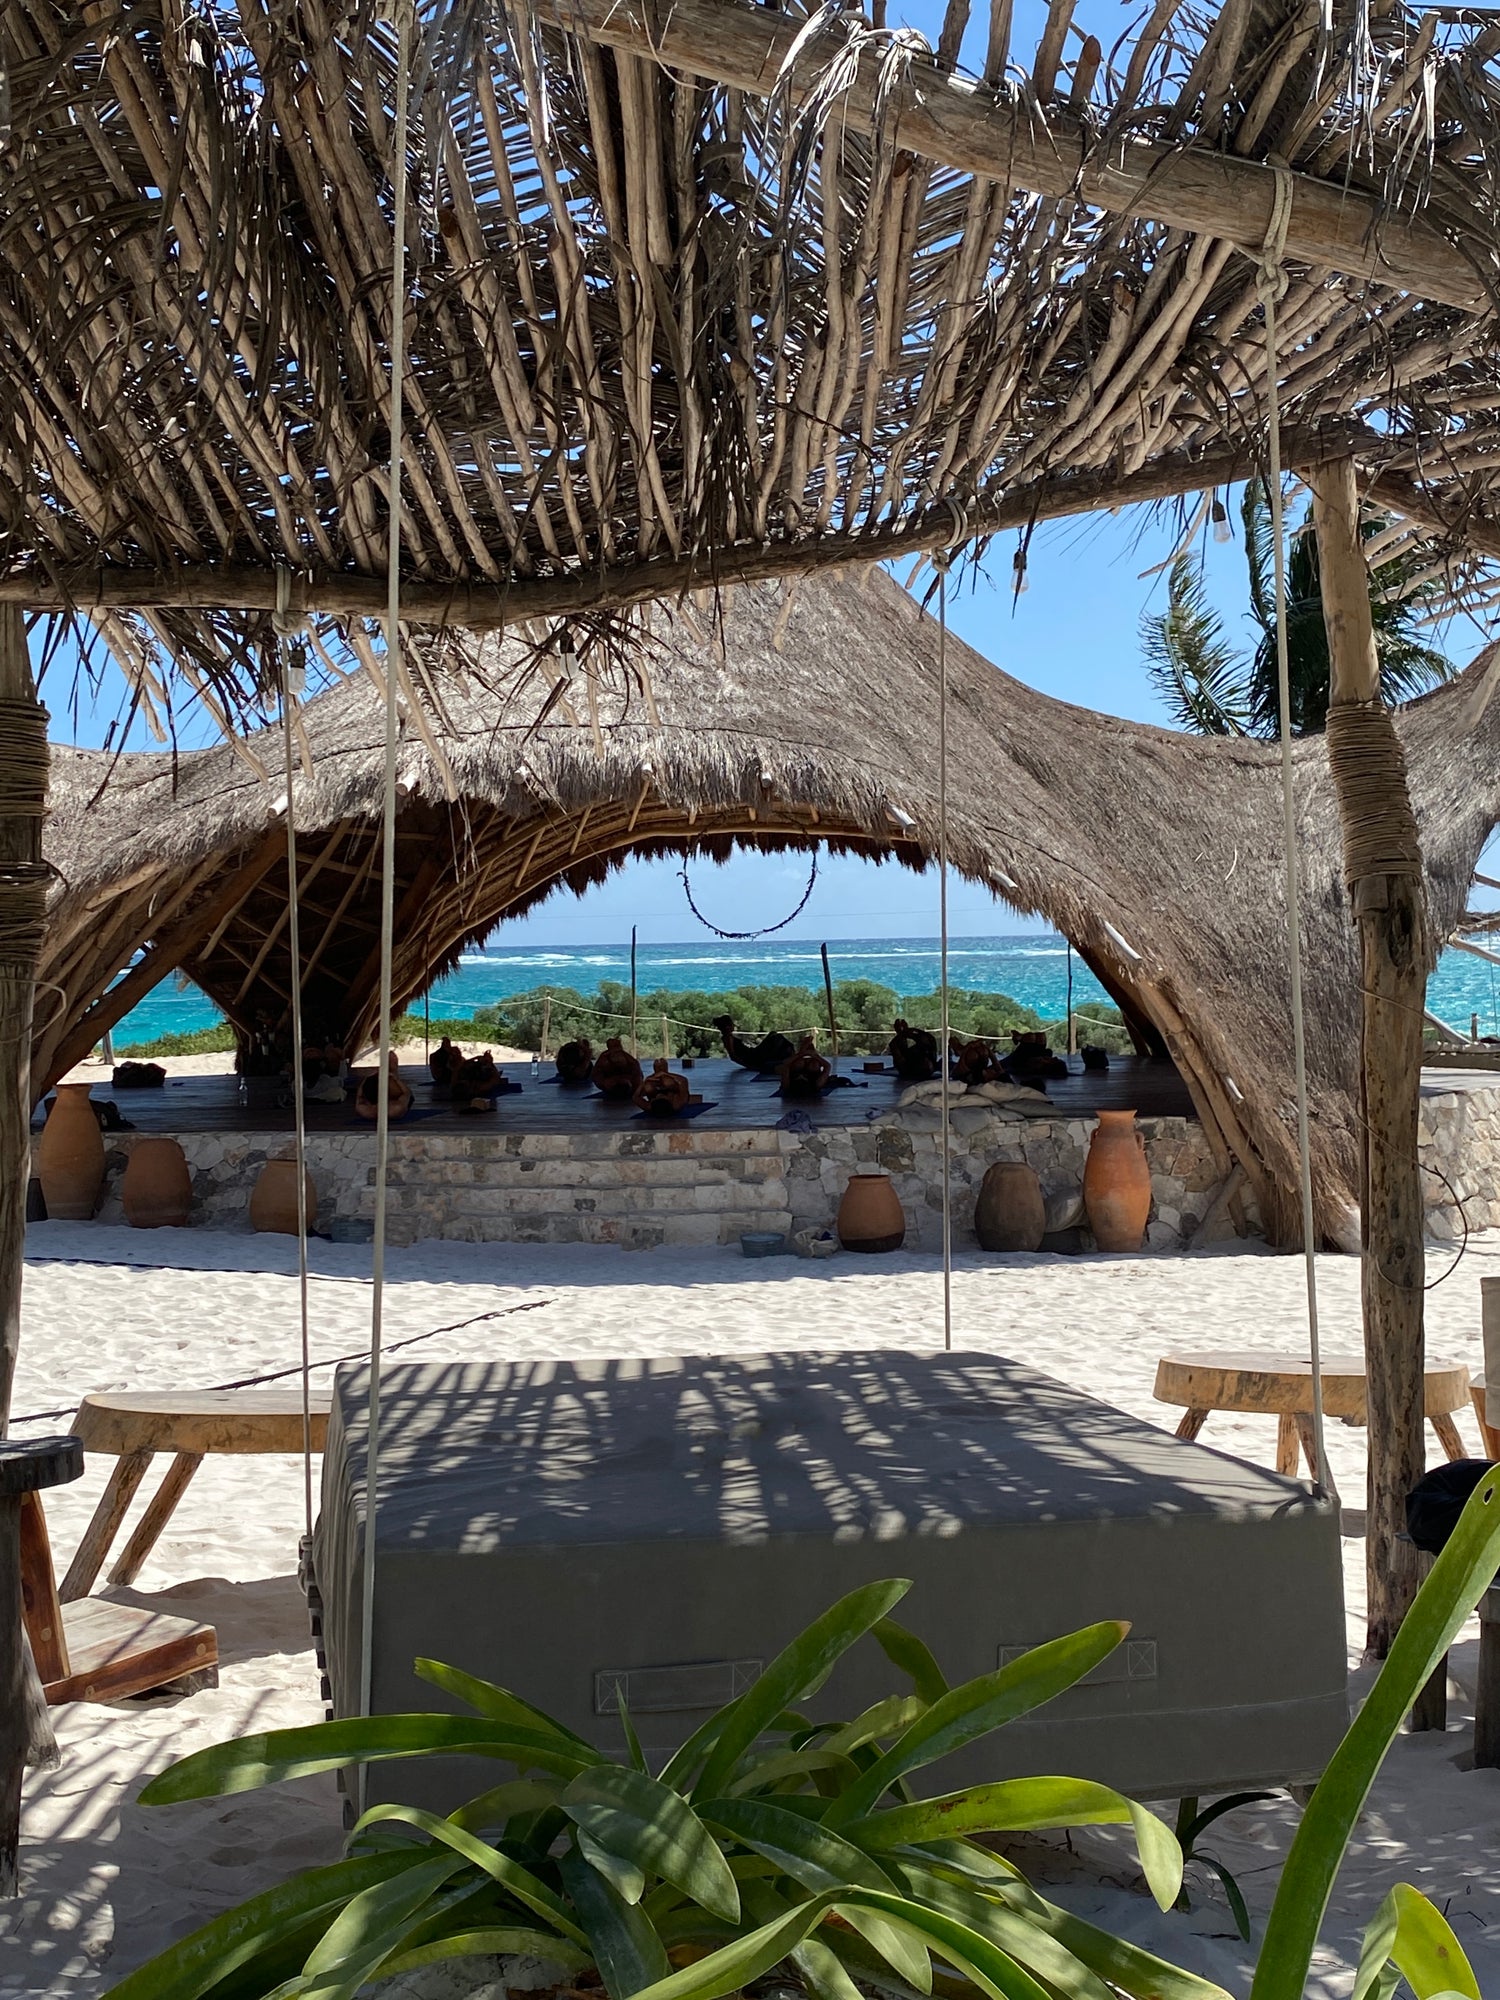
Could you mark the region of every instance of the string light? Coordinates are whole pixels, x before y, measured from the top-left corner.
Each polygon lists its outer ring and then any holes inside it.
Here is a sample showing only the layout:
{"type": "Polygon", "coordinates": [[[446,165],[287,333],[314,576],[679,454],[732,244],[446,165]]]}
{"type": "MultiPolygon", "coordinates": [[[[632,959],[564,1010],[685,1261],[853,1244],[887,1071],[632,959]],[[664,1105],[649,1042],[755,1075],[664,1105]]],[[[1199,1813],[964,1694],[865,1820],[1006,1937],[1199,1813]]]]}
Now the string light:
{"type": "Polygon", "coordinates": [[[1232,530],[1226,509],[1221,499],[1215,493],[1211,508],[1211,517],[1213,537],[1216,543],[1227,544],[1232,541],[1232,530]]]}
{"type": "Polygon", "coordinates": [[[1016,597],[1026,592],[1029,588],[1027,553],[1025,545],[1020,544],[1013,555],[1013,592],[1016,597]]]}

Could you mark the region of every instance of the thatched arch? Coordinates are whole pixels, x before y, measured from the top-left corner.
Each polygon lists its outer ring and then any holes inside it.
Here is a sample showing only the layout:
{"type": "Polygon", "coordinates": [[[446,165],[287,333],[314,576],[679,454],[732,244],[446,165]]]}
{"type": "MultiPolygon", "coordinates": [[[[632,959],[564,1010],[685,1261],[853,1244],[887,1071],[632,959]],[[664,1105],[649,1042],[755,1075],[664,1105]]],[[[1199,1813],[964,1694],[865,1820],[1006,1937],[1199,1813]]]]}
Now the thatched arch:
{"type": "MultiPolygon", "coordinates": [[[[464,691],[450,696],[440,737],[456,796],[414,728],[401,745],[395,993],[411,998],[469,942],[563,883],[581,889],[629,852],[833,842],[922,867],[936,848],[937,627],[890,578],[875,570],[862,579],[738,590],[715,611],[658,614],[650,693],[591,729],[585,711],[529,729],[536,698],[506,704],[525,668],[518,645],[486,642],[464,691]]],[[[1243,1163],[1272,1232],[1293,1234],[1295,1174],[1278,778],[1274,749],[1258,742],[1196,739],[1087,712],[1036,693],[950,638],[950,847],[955,866],[1021,911],[1042,913],[1069,937],[1138,1024],[1176,1059],[1223,1160],[1243,1163]]],[[[48,850],[59,872],[44,975],[61,998],[36,1037],[36,1081],[45,1086],[167,971],[184,967],[240,1025],[284,1007],[289,989],[281,737],[275,733],[183,758],[59,751],[48,850]],[[146,958],[103,1000],[111,978],[139,950],[146,958]]],[[[305,766],[297,780],[306,1008],[337,1033],[364,1034],[375,1026],[381,715],[369,687],[351,682],[303,711],[305,766]]],[[[1357,1184],[1358,954],[1340,876],[1338,824],[1321,743],[1298,746],[1297,781],[1304,864],[1310,1069],[1321,1228],[1343,1241],[1357,1184]]],[[[1401,716],[1439,936],[1458,919],[1478,852],[1500,811],[1500,710],[1471,727],[1467,678],[1401,716]]]]}

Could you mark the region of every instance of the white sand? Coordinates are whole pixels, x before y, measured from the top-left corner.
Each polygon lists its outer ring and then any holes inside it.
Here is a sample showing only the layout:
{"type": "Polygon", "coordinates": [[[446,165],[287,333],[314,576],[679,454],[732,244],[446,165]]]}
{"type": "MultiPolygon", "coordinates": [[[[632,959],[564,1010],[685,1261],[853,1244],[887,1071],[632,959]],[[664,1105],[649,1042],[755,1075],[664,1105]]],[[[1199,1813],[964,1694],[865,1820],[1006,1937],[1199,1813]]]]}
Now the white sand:
{"type": "MultiPolygon", "coordinates": [[[[190,1612],[217,1625],[225,1664],[219,1690],[187,1699],[58,1710],[64,1768],[27,1783],[23,1904],[0,1920],[0,1992],[93,1996],[169,1939],[296,1868],[337,1854],[340,1820],[330,1780],[227,1800],[145,1812],[131,1802],[143,1779],[180,1753],[237,1732],[316,1720],[322,1711],[294,1560],[303,1520],[302,1466],[292,1459],[209,1459],[128,1598],[190,1612]]],[[[406,1351],[415,1359],[754,1351],[779,1346],[931,1346],[942,1338],[934,1259],[745,1262],[736,1253],[426,1244],[390,1255],[386,1342],[450,1327],[406,1351]]],[[[52,1223],[32,1230],[17,1410],[21,1435],[61,1428],[85,1390],[217,1385],[294,1363],[298,1339],[294,1244],[277,1239],[52,1223]]],[[[1169,1428],[1176,1419],[1150,1396],[1156,1358],[1169,1347],[1303,1342],[1301,1261],[1242,1250],[1187,1258],[958,1260],[955,1322],[959,1344],[1007,1352],[1169,1428]]],[[[1472,1625],[1452,1656],[1459,1683],[1446,1736],[1402,1737],[1388,1761],[1335,1894],[1312,1994],[1347,1995],[1360,1930],[1394,1879],[1414,1881],[1447,1908],[1486,1992],[1500,1991],[1500,1773],[1465,1770],[1477,1642],[1472,1625]]],[[[1128,1848],[1109,1833],[1032,1845],[1036,1867],[1074,1907],[1246,1992],[1249,1964],[1216,1886],[1195,1870],[1192,1915],[1162,1917],[1141,1893],[1128,1848]]],[[[367,1334],[369,1249],[314,1244],[314,1355],[329,1358],[361,1348],[367,1334]]],[[[1287,1799],[1242,1813],[1208,1844],[1238,1873],[1257,1919],[1264,1918],[1297,1813],[1287,1799]]],[[[1500,1244],[1479,1243],[1428,1299],[1430,1352],[1479,1367],[1478,1277],[1500,1272],[1500,1244]]],[[[1351,1260],[1320,1260],[1326,1348],[1358,1351],[1358,1269],[1351,1260]]],[[[111,1462],[95,1460],[80,1483],[48,1496],[49,1521],[62,1566],[95,1502],[111,1462]]],[[[1203,1441],[1269,1465],[1275,1453],[1271,1420],[1215,1418],[1203,1441]]],[[[1330,1453],[1346,1501],[1363,1495],[1364,1434],[1334,1425],[1330,1453]]],[[[1350,1644],[1362,1643],[1363,1542],[1345,1539],[1350,1644]]],[[[1430,1279],[1452,1261],[1435,1252],[1430,1279]]],[[[1474,1420],[1460,1426],[1477,1452],[1474,1420]]]]}

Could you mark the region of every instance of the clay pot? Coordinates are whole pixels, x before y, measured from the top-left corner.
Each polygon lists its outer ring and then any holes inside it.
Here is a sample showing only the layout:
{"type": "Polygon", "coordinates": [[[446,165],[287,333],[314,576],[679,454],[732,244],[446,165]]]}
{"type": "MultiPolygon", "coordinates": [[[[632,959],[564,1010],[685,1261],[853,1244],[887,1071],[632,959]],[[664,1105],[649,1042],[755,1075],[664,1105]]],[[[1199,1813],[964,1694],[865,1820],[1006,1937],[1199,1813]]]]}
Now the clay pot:
{"type": "Polygon", "coordinates": [[[100,1125],[90,1102],[90,1084],[58,1084],[53,1105],[38,1145],[38,1170],[49,1217],[54,1220],[88,1220],[94,1215],[104,1177],[105,1157],[100,1125]]]}
{"type": "Polygon", "coordinates": [[[1090,1143],[1083,1181],[1084,1204],[1088,1222],[1099,1250],[1130,1253],[1141,1248],[1151,1207],[1151,1180],[1143,1139],[1135,1127],[1134,1110],[1102,1111],[1090,1143]]]}
{"type": "Polygon", "coordinates": [[[893,1251],[901,1247],[905,1233],[905,1219],[899,1198],[888,1175],[884,1173],[854,1174],[848,1181],[839,1206],[836,1225],[840,1242],[847,1250],[870,1253],[893,1251]]]}
{"type": "Polygon", "coordinates": [[[150,1137],[138,1140],[131,1153],[121,1185],[121,1199],[128,1222],[135,1228],[182,1226],[188,1221],[192,1203],[191,1177],[183,1150],[175,1140],[165,1137],[150,1137]]]}
{"type": "Polygon", "coordinates": [[[1036,1172],[1023,1162],[1001,1162],[990,1165],[983,1178],[976,1203],[974,1230],[981,1249],[994,1252],[1034,1252],[1040,1248],[1046,1225],[1045,1202],[1036,1172]]]}
{"type": "MultiPolygon", "coordinates": [[[[294,1159],[272,1159],[265,1162],[250,1199],[249,1217],[253,1229],[262,1233],[281,1233],[295,1236],[298,1231],[296,1164],[294,1159]]],[[[312,1228],[318,1212],[317,1196],[311,1174],[306,1173],[306,1207],[308,1229],[312,1228]]]]}

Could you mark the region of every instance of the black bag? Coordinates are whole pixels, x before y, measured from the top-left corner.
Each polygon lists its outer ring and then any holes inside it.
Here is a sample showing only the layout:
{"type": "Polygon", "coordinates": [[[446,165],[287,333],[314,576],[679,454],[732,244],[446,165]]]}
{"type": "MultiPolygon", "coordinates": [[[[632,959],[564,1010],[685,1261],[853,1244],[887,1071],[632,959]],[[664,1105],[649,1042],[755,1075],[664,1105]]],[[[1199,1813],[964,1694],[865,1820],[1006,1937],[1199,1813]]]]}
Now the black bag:
{"type": "Polygon", "coordinates": [[[1408,1533],[1419,1550],[1436,1555],[1443,1550],[1457,1525],[1466,1503],[1485,1475],[1492,1470],[1491,1462],[1483,1459],[1464,1459],[1445,1464],[1426,1474],[1409,1493],[1405,1504],[1408,1533]]]}

